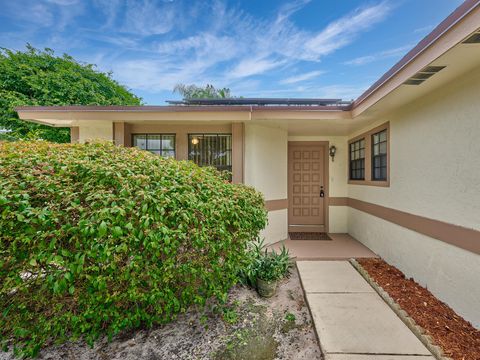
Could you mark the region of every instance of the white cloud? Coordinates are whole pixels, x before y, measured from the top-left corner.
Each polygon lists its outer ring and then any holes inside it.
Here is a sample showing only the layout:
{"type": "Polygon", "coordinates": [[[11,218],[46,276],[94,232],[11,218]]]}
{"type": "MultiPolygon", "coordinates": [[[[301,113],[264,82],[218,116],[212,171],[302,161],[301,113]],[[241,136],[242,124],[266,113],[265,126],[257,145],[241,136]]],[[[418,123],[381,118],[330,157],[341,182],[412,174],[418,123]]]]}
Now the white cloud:
{"type": "Polygon", "coordinates": [[[238,44],[236,43],[236,39],[228,36],[221,36],[211,33],[207,32],[188,37],[180,40],[160,42],[153,45],[153,49],[161,56],[172,56],[176,58],[182,57],[185,58],[200,58],[204,60],[211,59],[211,63],[217,63],[231,59],[239,54],[238,44]]]}
{"type": "Polygon", "coordinates": [[[79,0],[47,0],[47,2],[62,6],[67,6],[75,4],[79,2],[79,0]]]}
{"type": "Polygon", "coordinates": [[[106,28],[112,27],[115,23],[118,13],[122,9],[122,5],[121,0],[93,0],[93,4],[102,11],[105,16],[106,21],[103,27],[106,28]]]}
{"type": "Polygon", "coordinates": [[[385,1],[376,5],[368,7],[360,8],[350,14],[339,19],[331,23],[322,31],[306,42],[305,48],[310,54],[313,59],[327,55],[347,45],[355,40],[361,32],[369,29],[375,24],[385,19],[390,12],[391,8],[385,1]]]}
{"type": "Polygon", "coordinates": [[[343,63],[347,65],[359,66],[363,65],[377,61],[387,58],[396,57],[403,55],[410,49],[411,49],[411,45],[406,45],[408,46],[404,46],[375,53],[375,54],[358,57],[347,61],[343,63]]]}
{"type": "MultiPolygon", "coordinates": [[[[384,2],[368,7],[362,7],[331,23],[325,28],[317,32],[306,31],[299,28],[290,20],[290,16],[308,4],[309,0],[298,0],[283,5],[278,11],[276,17],[270,20],[256,18],[236,8],[227,8],[224,2],[217,1],[200,10],[200,15],[206,16],[205,21],[209,24],[200,33],[171,40],[158,40],[146,47],[141,48],[140,60],[117,61],[113,67],[116,74],[132,88],[147,89],[154,91],[171,90],[176,83],[218,83],[222,86],[229,86],[243,79],[251,78],[296,64],[300,61],[318,61],[324,56],[350,43],[362,32],[369,29],[388,15],[390,7],[384,2]],[[145,51],[147,51],[152,60],[145,60],[145,51]],[[155,60],[156,55],[161,60],[155,60]]],[[[292,84],[318,77],[322,72],[313,72],[290,77],[280,82],[284,84],[292,84]]],[[[139,20],[129,24],[130,31],[141,32],[140,26],[147,27],[139,20]]],[[[159,31],[169,31],[170,15],[163,14],[162,21],[166,15],[167,20],[159,31]]],[[[141,8],[134,11],[141,15],[152,4],[145,0],[141,8]]],[[[147,30],[143,36],[150,35],[147,30]]]]}
{"type": "Polygon", "coordinates": [[[325,73],[324,71],[314,71],[310,72],[289,77],[281,81],[280,82],[280,83],[285,84],[292,84],[312,79],[317,77],[325,73]]]}
{"type": "Polygon", "coordinates": [[[53,12],[51,8],[48,4],[36,2],[27,2],[27,4],[20,4],[19,2],[9,1],[2,5],[2,10],[5,14],[9,15],[13,18],[22,23],[26,26],[31,26],[46,27],[51,26],[54,22],[54,16],[53,12]],[[28,7],[28,11],[24,10],[28,7]]]}
{"type": "Polygon", "coordinates": [[[434,25],[429,25],[427,26],[421,27],[414,30],[413,32],[416,33],[426,33],[431,31],[432,29],[433,31],[434,25]]]}
{"type": "Polygon", "coordinates": [[[286,63],[286,61],[281,61],[258,57],[253,59],[248,58],[244,59],[235,66],[229,73],[233,78],[241,78],[250,76],[260,74],[278,67],[286,63]]]}
{"type": "Polygon", "coordinates": [[[299,86],[288,88],[260,88],[246,89],[240,93],[245,95],[254,97],[258,96],[269,97],[297,97],[320,98],[338,98],[348,100],[357,98],[360,94],[368,88],[369,84],[360,85],[338,84],[333,85],[319,86],[312,85],[306,86],[299,86]]]}
{"type": "Polygon", "coordinates": [[[282,22],[287,19],[296,12],[300,10],[307,4],[311,2],[311,0],[296,0],[285,4],[279,9],[276,22],[282,22]]]}
{"type": "Polygon", "coordinates": [[[18,34],[23,31],[24,35],[30,35],[40,29],[48,28],[52,37],[63,30],[67,24],[73,23],[75,17],[82,14],[84,9],[84,4],[77,0],[49,0],[45,1],[31,0],[23,1],[11,1],[2,3],[2,15],[6,15],[15,20],[15,24],[24,30],[21,31],[17,30],[18,34]]]}
{"type": "Polygon", "coordinates": [[[181,15],[177,10],[177,6],[173,3],[158,3],[158,1],[148,0],[127,0],[124,17],[125,21],[123,28],[121,30],[125,32],[134,33],[146,36],[150,35],[163,34],[170,32],[173,28],[181,15]]]}

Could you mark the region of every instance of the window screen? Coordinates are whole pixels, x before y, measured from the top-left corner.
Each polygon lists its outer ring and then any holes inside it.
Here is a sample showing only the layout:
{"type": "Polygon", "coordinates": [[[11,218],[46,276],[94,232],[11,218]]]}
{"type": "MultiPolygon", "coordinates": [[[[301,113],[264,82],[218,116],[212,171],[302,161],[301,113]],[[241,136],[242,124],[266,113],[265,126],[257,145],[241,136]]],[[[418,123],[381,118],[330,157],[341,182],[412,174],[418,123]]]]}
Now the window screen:
{"type": "Polygon", "coordinates": [[[189,134],[188,139],[188,158],[200,166],[211,166],[215,167],[219,170],[223,170],[232,171],[232,138],[231,134],[189,134]]]}

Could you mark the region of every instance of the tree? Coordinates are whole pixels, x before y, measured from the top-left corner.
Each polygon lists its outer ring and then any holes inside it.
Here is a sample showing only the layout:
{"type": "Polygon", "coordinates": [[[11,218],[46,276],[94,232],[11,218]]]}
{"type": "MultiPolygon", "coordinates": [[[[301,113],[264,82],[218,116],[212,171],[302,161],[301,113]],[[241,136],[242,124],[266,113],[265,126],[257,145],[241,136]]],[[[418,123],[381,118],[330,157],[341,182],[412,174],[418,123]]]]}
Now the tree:
{"type": "Polygon", "coordinates": [[[52,105],[141,105],[141,99],[132,93],[125,87],[113,79],[111,73],[104,73],[97,70],[94,64],[83,64],[66,54],[61,57],[55,56],[54,51],[50,49],[39,50],[27,44],[26,51],[15,51],[0,47],[0,129],[9,130],[7,137],[13,139],[35,137],[55,142],[68,142],[70,137],[68,128],[53,128],[24,121],[19,119],[14,109],[16,106],[29,105],[47,106],[52,105]]]}
{"type": "Polygon", "coordinates": [[[208,83],[205,87],[201,87],[194,85],[177,84],[173,91],[178,93],[182,95],[186,99],[211,98],[215,99],[216,98],[230,98],[231,96],[229,88],[225,88],[217,89],[212,85],[208,83]]]}

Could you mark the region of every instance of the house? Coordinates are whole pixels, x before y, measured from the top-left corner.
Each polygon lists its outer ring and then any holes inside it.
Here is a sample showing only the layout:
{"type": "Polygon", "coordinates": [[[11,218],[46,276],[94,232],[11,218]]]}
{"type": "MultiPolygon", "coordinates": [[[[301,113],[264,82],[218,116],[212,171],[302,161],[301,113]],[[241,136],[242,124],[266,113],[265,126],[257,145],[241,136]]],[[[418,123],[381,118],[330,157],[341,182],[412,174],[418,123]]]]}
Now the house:
{"type": "Polygon", "coordinates": [[[137,146],[159,155],[192,160],[201,165],[210,165],[232,171],[232,182],[252,185],[264,194],[269,215],[269,224],[264,233],[267,242],[272,243],[288,238],[288,231],[319,231],[333,233],[347,233],[421,283],[476,326],[480,325],[480,162],[480,1],[467,0],[356,100],[350,103],[332,99],[249,99],[201,100],[184,104],[133,107],[117,106],[18,107],[17,111],[21,119],[59,127],[70,127],[72,140],[82,142],[91,139],[113,140],[118,146],[137,146]]]}

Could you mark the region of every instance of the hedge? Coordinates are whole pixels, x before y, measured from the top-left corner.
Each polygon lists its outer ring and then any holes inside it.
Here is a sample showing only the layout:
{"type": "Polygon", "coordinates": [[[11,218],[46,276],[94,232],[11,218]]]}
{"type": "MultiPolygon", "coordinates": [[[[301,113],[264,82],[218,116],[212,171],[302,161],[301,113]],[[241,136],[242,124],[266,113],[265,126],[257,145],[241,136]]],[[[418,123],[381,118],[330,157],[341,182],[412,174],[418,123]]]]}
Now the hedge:
{"type": "Polygon", "coordinates": [[[203,305],[209,297],[224,299],[229,288],[238,281],[237,274],[248,261],[247,247],[266,224],[266,213],[262,196],[250,187],[230,183],[216,169],[199,167],[191,162],[165,159],[141,150],[119,147],[108,143],[76,144],[55,144],[44,142],[0,143],[0,341],[5,349],[12,344],[16,355],[35,356],[44,345],[83,338],[91,345],[101,335],[113,336],[122,330],[150,326],[170,321],[193,304],[203,305]]]}

